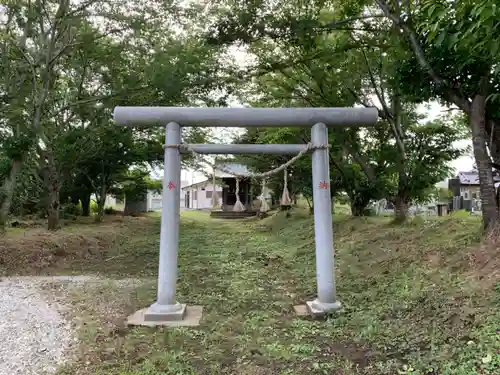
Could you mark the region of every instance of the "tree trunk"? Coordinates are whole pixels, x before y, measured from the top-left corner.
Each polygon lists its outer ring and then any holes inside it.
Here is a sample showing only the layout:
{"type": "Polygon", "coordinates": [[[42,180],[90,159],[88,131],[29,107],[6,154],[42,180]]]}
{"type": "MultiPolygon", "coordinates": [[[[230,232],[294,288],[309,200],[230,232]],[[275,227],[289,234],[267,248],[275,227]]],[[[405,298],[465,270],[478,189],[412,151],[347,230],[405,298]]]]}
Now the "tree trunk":
{"type": "Polygon", "coordinates": [[[48,221],[48,230],[55,230],[59,229],[60,209],[60,193],[61,183],[59,174],[55,165],[55,161],[51,151],[44,151],[41,156],[41,162],[43,166],[43,173],[45,186],[48,221]]]}
{"type": "Polygon", "coordinates": [[[363,199],[353,198],[351,198],[351,212],[352,216],[358,217],[360,216],[364,216],[369,202],[363,199]]]}
{"type": "Polygon", "coordinates": [[[4,194],[4,199],[0,208],[0,229],[4,229],[9,215],[12,202],[13,195],[16,185],[17,177],[20,172],[22,168],[23,162],[20,160],[14,160],[12,164],[11,169],[9,175],[5,180],[2,187],[2,191],[4,194]]]}
{"type": "Polygon", "coordinates": [[[469,116],[469,124],[472,132],[473,142],[473,150],[479,176],[482,214],[484,228],[489,231],[495,227],[498,222],[498,210],[497,206],[491,162],[490,158],[487,152],[487,147],[485,125],[485,111],[486,99],[484,95],[477,95],[472,99],[471,108],[469,116]]]}
{"type": "Polygon", "coordinates": [[[303,194],[304,199],[305,198],[309,208],[309,213],[312,215],[314,212],[313,204],[311,204],[311,202],[307,195],[303,194]]]}
{"type": "Polygon", "coordinates": [[[143,213],[147,212],[147,197],[146,199],[138,201],[126,199],[125,198],[125,202],[124,215],[128,216],[136,214],[143,213]]]}
{"type": "Polygon", "coordinates": [[[401,164],[399,165],[398,182],[398,190],[397,194],[395,198],[395,223],[405,223],[408,219],[408,208],[409,200],[408,181],[408,177],[406,171],[406,166],[403,162],[401,159],[401,164]]]}
{"type": "MultiPolygon", "coordinates": [[[[492,120],[487,120],[485,125],[488,144],[489,150],[494,163],[496,164],[495,169],[498,171],[500,171],[500,123],[492,120]]],[[[486,113],[486,119],[488,119],[488,113],[486,113]]]]}
{"type": "Polygon", "coordinates": [[[59,211],[60,201],[59,197],[60,193],[60,183],[58,174],[56,169],[52,162],[54,161],[49,158],[51,164],[46,171],[47,175],[46,182],[47,182],[48,206],[48,230],[55,230],[59,229],[59,211]]]}
{"type": "Polygon", "coordinates": [[[364,211],[365,207],[360,206],[353,204],[351,204],[351,212],[352,216],[357,217],[363,216],[364,211]]]}
{"type": "Polygon", "coordinates": [[[399,223],[403,223],[407,221],[408,219],[408,201],[407,196],[404,192],[400,193],[398,191],[398,193],[395,199],[395,222],[399,223]]]}
{"type": "Polygon", "coordinates": [[[80,198],[82,206],[82,216],[88,217],[89,215],[90,217],[90,193],[84,193],[86,194],[82,194],[82,195],[80,198]]]}
{"type": "Polygon", "coordinates": [[[50,187],[49,195],[48,218],[48,230],[55,230],[59,229],[59,218],[60,220],[59,213],[59,182],[56,180],[53,181],[50,187]]]}
{"type": "Polygon", "coordinates": [[[96,221],[102,221],[104,215],[105,201],[106,203],[107,188],[104,182],[101,187],[101,191],[99,193],[97,203],[98,207],[97,208],[97,212],[96,221]]]}

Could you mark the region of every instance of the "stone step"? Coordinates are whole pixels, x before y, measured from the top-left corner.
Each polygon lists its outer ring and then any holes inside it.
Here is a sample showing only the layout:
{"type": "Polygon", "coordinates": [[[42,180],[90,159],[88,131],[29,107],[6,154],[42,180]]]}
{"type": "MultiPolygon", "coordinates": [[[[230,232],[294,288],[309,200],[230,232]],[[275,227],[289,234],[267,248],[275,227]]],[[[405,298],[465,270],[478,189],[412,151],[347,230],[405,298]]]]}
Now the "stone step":
{"type": "Polygon", "coordinates": [[[252,217],[256,216],[257,212],[255,211],[245,211],[241,212],[225,211],[211,211],[210,217],[214,218],[225,219],[240,219],[245,218],[252,217]]]}

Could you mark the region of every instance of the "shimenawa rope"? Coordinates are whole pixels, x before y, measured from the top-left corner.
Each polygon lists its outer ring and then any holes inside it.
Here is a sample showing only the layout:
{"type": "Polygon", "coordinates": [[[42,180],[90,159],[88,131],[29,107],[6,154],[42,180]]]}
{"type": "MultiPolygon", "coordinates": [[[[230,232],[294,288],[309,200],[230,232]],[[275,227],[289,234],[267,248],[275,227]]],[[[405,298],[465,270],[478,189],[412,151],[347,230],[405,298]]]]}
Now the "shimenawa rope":
{"type": "MultiPolygon", "coordinates": [[[[212,165],[214,170],[213,179],[215,182],[215,170],[231,175],[236,178],[236,203],[232,211],[244,211],[245,209],[239,198],[239,180],[244,178],[263,179],[262,190],[259,200],[261,201],[261,206],[260,211],[265,212],[269,210],[269,206],[264,196],[265,184],[267,178],[273,175],[285,170],[308,152],[317,149],[326,149],[330,148],[330,145],[326,144],[315,145],[310,142],[305,145],[305,147],[299,153],[281,165],[271,170],[265,172],[255,173],[250,172],[244,175],[232,172],[228,169],[215,165],[204,159],[202,155],[197,153],[187,144],[167,144],[162,147],[167,148],[177,148],[180,150],[185,150],[191,153],[196,160],[201,159],[202,162],[208,165],[212,165]]],[[[285,189],[288,194],[287,181],[285,181],[283,195],[285,194],[285,189]]],[[[213,200],[213,207],[215,208],[214,204],[215,200],[213,200]]],[[[215,185],[213,188],[215,193],[215,185]]]]}

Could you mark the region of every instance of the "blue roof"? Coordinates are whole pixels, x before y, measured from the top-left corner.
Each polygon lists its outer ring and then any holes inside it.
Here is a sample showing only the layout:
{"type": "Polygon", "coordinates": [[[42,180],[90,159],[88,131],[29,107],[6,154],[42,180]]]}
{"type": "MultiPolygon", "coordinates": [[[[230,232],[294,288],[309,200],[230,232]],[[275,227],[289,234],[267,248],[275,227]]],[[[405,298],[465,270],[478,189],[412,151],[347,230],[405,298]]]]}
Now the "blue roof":
{"type": "Polygon", "coordinates": [[[468,172],[459,172],[457,176],[457,178],[459,178],[461,184],[475,185],[479,185],[479,177],[477,172],[475,171],[470,171],[468,172]]]}
{"type": "MultiPolygon", "coordinates": [[[[459,172],[458,173],[456,177],[460,180],[460,184],[467,185],[480,185],[478,172],[475,170],[471,170],[473,171],[459,172]]],[[[493,180],[499,182],[500,178],[496,172],[493,172],[493,180]]]]}

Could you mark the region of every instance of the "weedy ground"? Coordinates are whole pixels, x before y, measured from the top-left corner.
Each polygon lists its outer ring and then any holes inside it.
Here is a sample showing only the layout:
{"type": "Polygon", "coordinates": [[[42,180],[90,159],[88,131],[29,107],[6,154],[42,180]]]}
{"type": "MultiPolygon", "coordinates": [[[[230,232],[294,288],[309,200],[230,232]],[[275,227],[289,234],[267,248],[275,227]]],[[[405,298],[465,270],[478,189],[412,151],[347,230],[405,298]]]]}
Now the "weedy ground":
{"type": "Polygon", "coordinates": [[[292,307],[315,297],[314,223],[309,215],[297,208],[289,219],[280,214],[263,220],[225,221],[210,219],[207,213],[183,212],[181,224],[178,301],[205,307],[200,327],[180,328],[139,328],[124,326],[127,315],[155,301],[160,222],[158,216],[138,218],[108,217],[101,225],[79,221],[54,234],[35,228],[11,230],[0,249],[0,269],[3,274],[96,274],[108,278],[105,282],[75,284],[46,291],[72,308],[67,316],[74,320],[81,341],[73,351],[74,358],[59,374],[155,375],[214,374],[256,375],[287,374],[374,374],[464,375],[500,373],[500,322],[499,251],[497,238],[481,239],[478,218],[452,216],[436,219],[416,219],[403,226],[392,225],[389,218],[352,218],[342,215],[335,218],[336,263],[338,295],[345,310],[320,321],[296,316],[292,307]]]}

